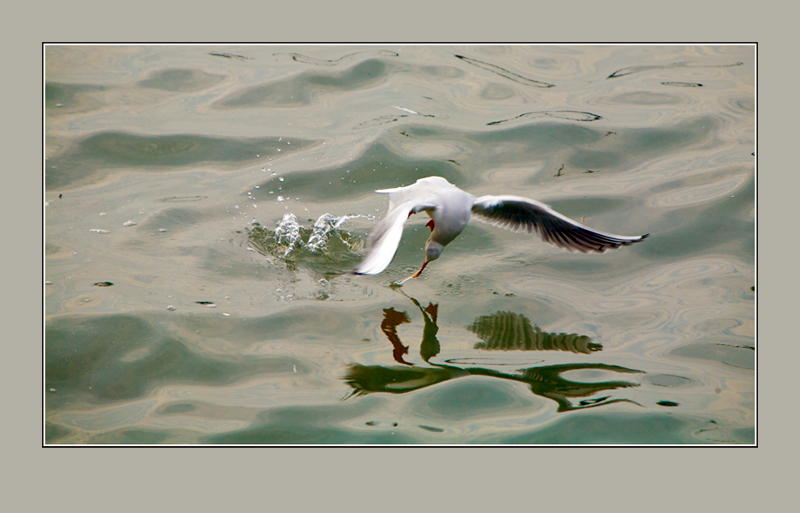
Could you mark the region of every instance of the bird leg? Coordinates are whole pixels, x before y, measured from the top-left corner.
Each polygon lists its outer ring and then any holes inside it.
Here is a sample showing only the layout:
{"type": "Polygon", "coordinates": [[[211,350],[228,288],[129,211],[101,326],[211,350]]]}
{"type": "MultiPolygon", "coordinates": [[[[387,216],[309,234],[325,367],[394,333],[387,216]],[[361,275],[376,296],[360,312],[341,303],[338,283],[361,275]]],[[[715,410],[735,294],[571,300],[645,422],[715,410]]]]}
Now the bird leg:
{"type": "Polygon", "coordinates": [[[426,266],[428,261],[424,261],[422,265],[421,269],[414,274],[396,283],[397,286],[400,286],[410,279],[413,279],[419,277],[421,273],[426,266]]]}
{"type": "MultiPolygon", "coordinates": [[[[422,266],[419,271],[418,271],[413,275],[405,280],[404,281],[408,279],[418,278],[426,266],[428,261],[427,262],[427,257],[426,259],[423,263],[422,266]]],[[[435,224],[433,219],[430,219],[426,225],[432,231],[434,230],[435,224]]]]}
{"type": "MultiPolygon", "coordinates": [[[[427,260],[425,260],[422,265],[419,271],[395,284],[399,286],[411,279],[418,278],[426,266],[427,264],[427,260]]],[[[434,230],[435,224],[432,218],[426,225],[432,231],[434,230]]],[[[410,212],[408,216],[409,219],[414,212],[410,212]]]]}
{"type": "Polygon", "coordinates": [[[411,278],[415,278],[419,277],[422,272],[426,266],[427,265],[427,261],[424,261],[420,270],[415,273],[415,274],[411,276],[411,278]]]}

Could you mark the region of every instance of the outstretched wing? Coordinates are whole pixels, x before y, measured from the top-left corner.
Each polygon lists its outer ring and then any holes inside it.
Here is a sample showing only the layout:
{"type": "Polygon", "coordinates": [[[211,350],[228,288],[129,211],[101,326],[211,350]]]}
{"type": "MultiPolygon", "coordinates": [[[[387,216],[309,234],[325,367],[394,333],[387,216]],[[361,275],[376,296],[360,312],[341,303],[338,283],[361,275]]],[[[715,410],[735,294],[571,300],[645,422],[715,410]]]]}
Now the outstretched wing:
{"type": "Polygon", "coordinates": [[[397,250],[402,234],[404,224],[410,214],[422,211],[435,209],[439,203],[439,193],[443,188],[454,187],[441,177],[428,177],[419,180],[412,185],[390,189],[379,190],[374,192],[389,195],[389,210],[386,216],[375,228],[367,239],[367,253],[363,261],[352,271],[356,274],[377,274],[383,271],[391,262],[397,250]]]}
{"type": "Polygon", "coordinates": [[[629,245],[645,239],[649,234],[634,237],[613,235],[591,229],[558,213],[545,204],[526,198],[514,196],[483,196],[476,199],[471,210],[479,219],[499,227],[515,231],[525,231],[538,234],[544,241],[572,251],[589,252],[602,252],[624,245],[629,245]]]}
{"type": "Polygon", "coordinates": [[[385,218],[378,223],[369,236],[366,243],[367,253],[362,262],[352,272],[356,274],[368,274],[373,275],[382,272],[391,262],[398,248],[402,235],[404,225],[410,214],[429,209],[435,208],[435,205],[413,201],[408,201],[390,209],[385,218]]]}

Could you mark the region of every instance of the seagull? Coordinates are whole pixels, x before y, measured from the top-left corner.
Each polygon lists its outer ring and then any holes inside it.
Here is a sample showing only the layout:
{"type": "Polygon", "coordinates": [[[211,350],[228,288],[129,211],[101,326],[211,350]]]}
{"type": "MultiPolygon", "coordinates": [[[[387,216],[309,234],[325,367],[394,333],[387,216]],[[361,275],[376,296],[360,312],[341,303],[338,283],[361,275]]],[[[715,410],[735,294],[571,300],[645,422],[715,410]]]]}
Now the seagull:
{"type": "Polygon", "coordinates": [[[359,275],[372,275],[380,273],[389,266],[399,246],[404,224],[411,215],[424,211],[432,219],[425,225],[431,229],[431,234],[425,245],[425,256],[421,269],[398,284],[419,276],[428,264],[440,257],[444,248],[462,233],[473,213],[480,220],[511,231],[535,233],[546,242],[571,251],[602,253],[607,250],[629,245],[647,238],[649,234],[638,236],[621,236],[604,233],[587,227],[553,210],[547,205],[531,199],[509,195],[476,197],[460,189],[442,177],[432,176],[417,180],[413,185],[374,191],[389,196],[389,208],[387,214],[372,231],[367,240],[365,257],[352,273],[359,275]]]}

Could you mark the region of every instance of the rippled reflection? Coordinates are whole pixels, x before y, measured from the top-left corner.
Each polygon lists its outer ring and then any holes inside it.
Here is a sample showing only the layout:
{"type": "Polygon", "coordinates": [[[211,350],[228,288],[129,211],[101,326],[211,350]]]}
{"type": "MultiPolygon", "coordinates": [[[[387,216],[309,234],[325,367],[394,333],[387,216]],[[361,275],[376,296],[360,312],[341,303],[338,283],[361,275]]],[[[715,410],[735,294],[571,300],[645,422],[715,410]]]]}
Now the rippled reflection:
{"type": "MultiPolygon", "coordinates": [[[[639,387],[637,383],[619,380],[580,382],[567,379],[561,375],[571,371],[591,371],[609,373],[630,374],[644,372],[620,366],[597,363],[579,363],[520,368],[511,373],[483,367],[454,365],[455,359],[444,360],[444,363],[430,361],[442,351],[437,335],[439,328],[437,323],[438,304],[429,303],[425,308],[415,299],[406,295],[422,314],[424,321],[423,335],[420,344],[420,356],[429,367],[416,366],[402,358],[409,352],[409,346],[403,344],[397,332],[397,326],[411,322],[408,314],[391,308],[385,309],[381,329],[392,345],[394,359],[407,367],[393,367],[353,364],[349,366],[344,379],[353,389],[349,397],[379,392],[395,394],[407,393],[457,378],[472,376],[488,376],[527,384],[534,394],[556,401],[559,412],[588,408],[619,402],[639,403],[625,397],[613,397],[605,394],[611,390],[639,387]]],[[[467,328],[486,341],[475,345],[475,349],[528,350],[542,351],[557,350],[584,353],[599,351],[602,346],[590,343],[587,336],[543,333],[523,315],[506,312],[499,312],[491,316],[480,317],[467,328]]]]}
{"type": "Polygon", "coordinates": [[[495,350],[536,350],[540,351],[555,350],[586,354],[602,350],[602,346],[592,342],[588,336],[575,334],[555,333],[542,332],[538,326],[534,325],[524,315],[500,311],[494,314],[477,318],[474,323],[466,328],[480,337],[484,342],[475,344],[474,349],[495,350]]]}

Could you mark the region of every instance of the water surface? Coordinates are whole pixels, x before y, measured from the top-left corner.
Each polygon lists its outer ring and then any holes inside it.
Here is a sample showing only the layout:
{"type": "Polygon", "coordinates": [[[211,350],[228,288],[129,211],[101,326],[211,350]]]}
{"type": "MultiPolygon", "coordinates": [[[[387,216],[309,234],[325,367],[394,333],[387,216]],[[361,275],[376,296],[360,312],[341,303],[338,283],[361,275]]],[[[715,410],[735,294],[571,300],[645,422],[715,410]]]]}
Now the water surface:
{"type": "Polygon", "coordinates": [[[755,442],[755,241],[754,52],[752,47],[609,46],[545,47],[360,47],[50,46],[46,47],[45,274],[45,442],[51,444],[751,444],[755,442]],[[406,185],[431,174],[441,176],[473,194],[514,194],[537,199],[596,229],[624,235],[651,234],[643,243],[598,255],[571,254],[533,238],[473,222],[420,277],[398,289],[389,285],[418,270],[428,232],[423,214],[411,218],[393,264],[380,276],[347,275],[362,256],[366,236],[386,211],[387,199],[372,190],[406,185]]]}

